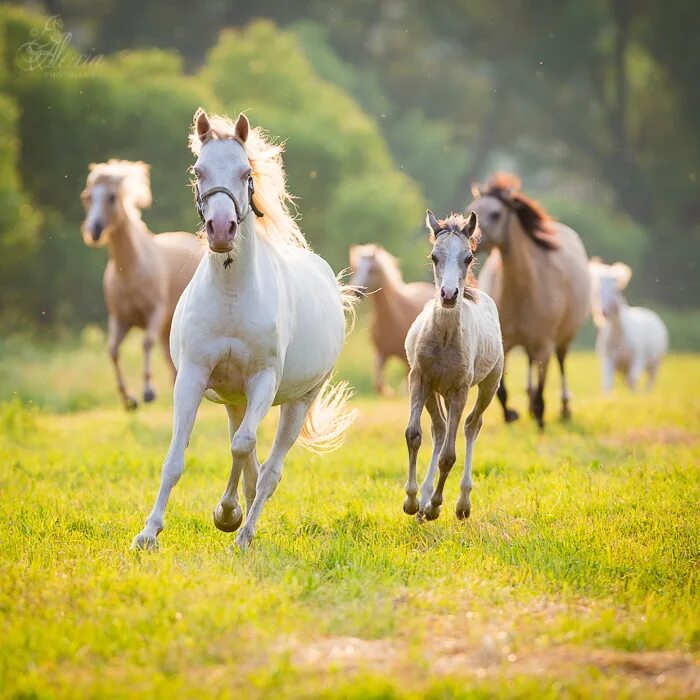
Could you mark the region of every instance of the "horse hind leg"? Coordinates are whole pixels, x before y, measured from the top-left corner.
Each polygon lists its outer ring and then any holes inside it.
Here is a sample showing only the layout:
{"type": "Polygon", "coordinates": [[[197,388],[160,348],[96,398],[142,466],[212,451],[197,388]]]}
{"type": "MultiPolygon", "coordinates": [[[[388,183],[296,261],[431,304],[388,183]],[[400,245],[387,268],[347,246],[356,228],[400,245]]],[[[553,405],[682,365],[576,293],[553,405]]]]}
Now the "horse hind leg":
{"type": "Polygon", "coordinates": [[[439,399],[437,395],[433,393],[429,398],[426,404],[426,407],[431,418],[431,433],[433,444],[433,450],[428,470],[420,490],[420,500],[419,511],[424,512],[431,498],[435,483],[435,478],[438,468],[438,459],[444,441],[446,429],[445,424],[445,418],[439,404],[439,399]]]}
{"type": "Polygon", "coordinates": [[[246,548],[250,543],[255,533],[257,522],[265,504],[274,492],[281,479],[284,460],[287,454],[298,438],[311,405],[322,388],[323,381],[316,388],[300,399],[282,405],[280,411],[280,418],[273,445],[268,457],[260,467],[254,499],[248,510],[246,521],[236,538],[236,545],[242,549],[246,548]]]}
{"type": "Polygon", "coordinates": [[[113,364],[117,383],[118,391],[124,405],[127,410],[135,410],[138,406],[138,402],[134,395],[129,392],[121,367],[119,349],[130,329],[130,326],[113,315],[110,315],[108,319],[108,351],[113,364]]]}
{"type": "Polygon", "coordinates": [[[472,471],[473,449],[483,423],[483,413],[490,404],[497,391],[502,371],[502,366],[500,362],[479,385],[475,406],[466,419],[464,429],[466,441],[466,452],[464,472],[460,484],[460,493],[456,505],[456,515],[458,519],[465,519],[469,517],[471,510],[470,496],[473,486],[472,471]]]}
{"type": "Polygon", "coordinates": [[[544,413],[545,409],[544,392],[547,372],[550,356],[546,354],[545,358],[538,362],[538,383],[535,396],[533,400],[533,412],[540,431],[544,431],[544,413]]]}

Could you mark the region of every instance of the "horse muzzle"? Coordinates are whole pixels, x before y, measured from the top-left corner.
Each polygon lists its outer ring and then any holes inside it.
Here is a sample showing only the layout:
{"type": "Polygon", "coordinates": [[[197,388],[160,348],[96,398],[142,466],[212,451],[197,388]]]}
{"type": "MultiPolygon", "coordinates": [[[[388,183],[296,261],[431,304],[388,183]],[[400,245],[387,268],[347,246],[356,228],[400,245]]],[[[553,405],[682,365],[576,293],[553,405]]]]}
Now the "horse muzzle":
{"type": "Polygon", "coordinates": [[[230,220],[224,220],[210,219],[206,221],[206,229],[209,247],[213,252],[220,253],[229,253],[233,248],[234,240],[238,230],[237,222],[230,220]]]}

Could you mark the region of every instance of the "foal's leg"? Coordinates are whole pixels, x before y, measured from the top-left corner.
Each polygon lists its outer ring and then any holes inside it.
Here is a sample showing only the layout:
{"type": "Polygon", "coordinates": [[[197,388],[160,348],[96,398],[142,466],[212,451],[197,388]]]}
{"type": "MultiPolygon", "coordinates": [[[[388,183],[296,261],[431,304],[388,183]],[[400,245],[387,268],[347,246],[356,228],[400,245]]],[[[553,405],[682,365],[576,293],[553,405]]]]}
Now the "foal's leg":
{"type": "Polygon", "coordinates": [[[443,491],[446,480],[456,460],[455,442],[457,433],[467,399],[467,388],[455,390],[449,398],[448,403],[448,411],[446,433],[438,459],[439,476],[437,484],[430,500],[422,514],[428,520],[435,520],[439,515],[441,505],[443,501],[443,491]]]}
{"type": "Polygon", "coordinates": [[[118,389],[126,410],[133,410],[137,408],[138,403],[135,397],[128,391],[121,368],[119,354],[120,347],[131,326],[115,316],[110,314],[108,318],[108,346],[109,354],[114,366],[118,389]]]}
{"type": "Polygon", "coordinates": [[[300,399],[282,405],[280,411],[280,418],[273,445],[268,457],[260,468],[254,501],[248,511],[245,524],[236,538],[236,543],[241,549],[245,549],[249,544],[254,536],[258,520],[265,504],[274,492],[281,479],[284,460],[289,451],[298,438],[311,405],[316,398],[323,384],[322,381],[317,387],[300,399]]]}
{"type": "Polygon", "coordinates": [[[562,403],[561,414],[561,418],[563,421],[567,421],[571,419],[571,412],[569,406],[571,395],[568,388],[565,371],[565,361],[568,350],[568,347],[561,347],[557,349],[557,358],[560,370],[561,378],[561,399],[562,403]]]}
{"type": "Polygon", "coordinates": [[[421,443],[422,434],[420,422],[422,411],[428,397],[429,390],[418,370],[412,369],[409,374],[410,410],[409,419],[405,434],[409,460],[408,477],[405,489],[406,497],[403,506],[404,512],[410,515],[417,514],[419,507],[417,496],[418,489],[416,467],[418,451],[421,443]]]}
{"type": "MultiPolygon", "coordinates": [[[[225,532],[233,532],[240,527],[243,517],[242,510],[238,500],[238,485],[241,473],[243,471],[244,486],[247,508],[250,509],[255,495],[255,484],[258,468],[256,451],[254,449],[243,462],[232,457],[232,465],[228,484],[224,493],[213,514],[214,522],[217,528],[225,532]]],[[[242,421],[245,410],[243,406],[226,405],[229,422],[229,433],[231,442],[242,421]]]]}
{"type": "Polygon", "coordinates": [[[433,449],[428,470],[420,490],[420,502],[419,511],[424,511],[432,495],[435,482],[435,477],[438,467],[438,457],[444,441],[445,435],[445,420],[439,405],[439,400],[436,394],[432,393],[425,404],[431,418],[431,433],[433,444],[433,449]]]}
{"type": "Polygon", "coordinates": [[[504,369],[503,376],[497,391],[498,398],[503,410],[505,423],[510,423],[516,421],[519,417],[518,412],[513,409],[507,407],[507,400],[508,396],[505,384],[505,367],[504,369]]]}
{"type": "Polygon", "coordinates": [[[472,472],[473,449],[482,425],[482,415],[491,402],[498,387],[502,371],[502,366],[500,362],[479,385],[476,403],[473,409],[465,421],[466,454],[464,471],[460,484],[460,495],[456,504],[456,514],[459,519],[465,519],[469,517],[471,508],[470,497],[473,485],[472,472]]]}
{"type": "Polygon", "coordinates": [[[148,320],[146,325],[143,343],[144,362],[143,369],[144,392],[143,395],[144,402],[152,402],[156,397],[156,393],[155,388],[152,383],[151,358],[152,349],[162,328],[165,311],[163,307],[158,307],[152,314],[148,320]]]}
{"type": "Polygon", "coordinates": [[[209,370],[198,365],[188,364],[183,367],[178,375],[174,390],[174,427],[169,449],[162,468],[160,488],[155,503],[144,528],[133,540],[131,549],[143,549],[157,547],[157,536],[163,529],[165,508],[172,489],[179,480],[184,470],[184,455],[193,427],[197,411],[202,399],[209,378],[209,370]]]}

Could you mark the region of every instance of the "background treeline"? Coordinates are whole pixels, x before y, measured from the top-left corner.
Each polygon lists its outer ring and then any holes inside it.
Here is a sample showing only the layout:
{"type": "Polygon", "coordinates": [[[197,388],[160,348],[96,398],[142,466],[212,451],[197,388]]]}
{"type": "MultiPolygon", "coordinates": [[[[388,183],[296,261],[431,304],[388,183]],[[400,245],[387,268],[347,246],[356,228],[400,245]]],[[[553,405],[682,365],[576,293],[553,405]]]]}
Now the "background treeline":
{"type": "Polygon", "coordinates": [[[698,89],[700,8],[692,1],[610,0],[504,3],[474,1],[364,0],[339,4],[311,2],[200,3],[117,0],[54,0],[39,5],[44,15],[5,5],[0,13],[0,323],[11,330],[38,323],[70,328],[103,318],[100,254],[84,248],[79,235],[81,190],[89,162],[116,156],[150,161],[155,205],[144,215],[152,230],[195,229],[197,222],[188,187],[186,129],[197,105],[232,114],[244,109],[275,136],[288,142],[286,160],[292,192],[297,195],[303,228],[314,246],[339,269],[346,265],[348,244],[377,239],[401,258],[409,276],[425,275],[420,216],[426,203],[441,211],[466,206],[471,179],[485,179],[494,168],[510,168],[522,174],[527,189],[582,234],[590,254],[628,261],[636,271],[629,295],[632,301],[680,308],[698,306],[700,238],[698,89]],[[47,41],[46,16],[59,14],[64,25],[53,33],[72,32],[65,50],[79,65],[30,69],[21,61],[28,42],[47,41]],[[105,56],[89,64],[79,62],[88,56],[105,56]]]}

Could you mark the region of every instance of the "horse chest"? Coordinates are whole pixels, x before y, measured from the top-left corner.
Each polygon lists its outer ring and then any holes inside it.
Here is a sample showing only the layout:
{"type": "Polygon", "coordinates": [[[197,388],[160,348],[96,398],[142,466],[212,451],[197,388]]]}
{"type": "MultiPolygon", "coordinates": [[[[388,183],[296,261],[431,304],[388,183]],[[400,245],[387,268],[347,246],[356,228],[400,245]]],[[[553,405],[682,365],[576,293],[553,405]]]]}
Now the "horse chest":
{"type": "Polygon", "coordinates": [[[450,344],[444,345],[438,341],[429,340],[421,343],[417,356],[417,362],[420,373],[430,384],[436,390],[442,395],[446,395],[457,388],[471,385],[473,372],[471,372],[462,349],[458,344],[450,344]]]}

